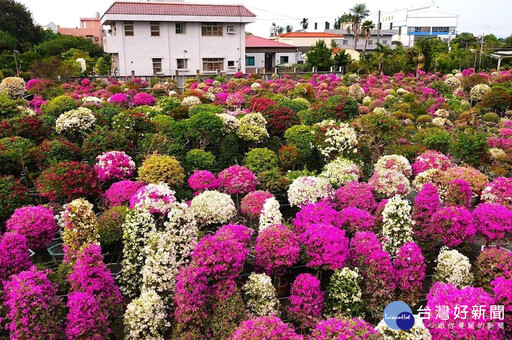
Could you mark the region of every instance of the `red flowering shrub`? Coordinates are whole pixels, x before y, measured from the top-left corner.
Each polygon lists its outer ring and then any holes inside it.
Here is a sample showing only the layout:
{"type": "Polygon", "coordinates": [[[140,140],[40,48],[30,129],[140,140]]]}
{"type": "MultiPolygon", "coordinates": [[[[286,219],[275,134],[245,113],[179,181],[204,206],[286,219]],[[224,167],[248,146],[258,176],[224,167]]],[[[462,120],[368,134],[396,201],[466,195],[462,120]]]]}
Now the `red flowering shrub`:
{"type": "Polygon", "coordinates": [[[47,167],[51,164],[56,164],[60,162],[68,161],[72,161],[77,159],[80,153],[80,148],[76,145],[64,139],[58,138],[50,140],[46,140],[36,147],[34,154],[34,158],[37,166],[43,169],[47,167]]]}
{"type": "Polygon", "coordinates": [[[28,190],[20,181],[16,179],[12,176],[7,176],[5,177],[0,177],[0,224],[2,224],[7,218],[11,216],[16,209],[25,205],[29,202],[28,190]]]}
{"type": "Polygon", "coordinates": [[[285,145],[278,149],[280,165],[283,170],[291,170],[295,168],[299,162],[304,161],[304,155],[301,150],[300,150],[294,145],[285,145]]]}
{"type": "Polygon", "coordinates": [[[475,269],[475,285],[483,288],[489,292],[491,289],[490,282],[498,277],[502,277],[512,280],[512,253],[504,249],[491,247],[486,247],[478,256],[474,265],[475,269]]]}
{"type": "Polygon", "coordinates": [[[37,116],[22,116],[0,121],[0,137],[10,137],[17,136],[33,140],[34,141],[39,142],[49,136],[52,132],[52,128],[44,123],[43,119],[37,116]]]}

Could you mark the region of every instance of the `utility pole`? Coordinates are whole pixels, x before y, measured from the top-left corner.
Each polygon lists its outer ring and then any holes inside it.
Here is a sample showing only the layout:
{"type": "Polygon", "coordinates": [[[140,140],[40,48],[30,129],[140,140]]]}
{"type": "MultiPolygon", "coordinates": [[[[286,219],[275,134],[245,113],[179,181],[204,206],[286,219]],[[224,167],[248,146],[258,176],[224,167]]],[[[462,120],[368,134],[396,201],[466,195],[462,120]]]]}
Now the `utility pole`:
{"type": "Polygon", "coordinates": [[[481,63],[483,51],[484,37],[484,33],[482,33],[481,44],[480,48],[479,63],[479,71],[481,68],[481,63]]]}
{"type": "Polygon", "coordinates": [[[377,30],[377,44],[381,43],[380,42],[380,34],[381,18],[381,12],[379,9],[378,13],[378,17],[377,30]]]}

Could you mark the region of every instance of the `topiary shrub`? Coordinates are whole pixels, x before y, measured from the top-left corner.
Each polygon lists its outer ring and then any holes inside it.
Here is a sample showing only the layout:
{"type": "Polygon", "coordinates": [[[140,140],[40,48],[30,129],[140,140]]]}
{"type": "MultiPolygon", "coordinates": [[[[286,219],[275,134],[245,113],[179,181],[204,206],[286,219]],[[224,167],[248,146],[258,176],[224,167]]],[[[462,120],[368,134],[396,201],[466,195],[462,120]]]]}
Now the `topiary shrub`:
{"type": "Polygon", "coordinates": [[[195,115],[200,113],[215,114],[220,114],[225,112],[223,111],[222,107],[210,104],[202,104],[191,107],[189,110],[187,114],[191,117],[195,115]]]}
{"type": "Polygon", "coordinates": [[[7,222],[5,227],[9,231],[14,232],[22,235],[26,237],[28,247],[33,250],[38,249],[43,249],[54,237],[58,229],[58,227],[52,210],[41,206],[26,206],[16,210],[7,222]]]}
{"type": "Polygon", "coordinates": [[[277,168],[278,164],[278,160],[277,156],[275,152],[266,148],[252,148],[246,155],[245,163],[248,168],[255,173],[258,174],[262,172],[277,168]]]}
{"type": "Polygon", "coordinates": [[[0,93],[0,114],[2,119],[7,118],[12,118],[18,115],[23,110],[20,110],[20,106],[26,105],[26,102],[22,100],[9,98],[5,93],[0,93]]]}
{"type": "Polygon", "coordinates": [[[43,115],[48,115],[52,116],[56,118],[61,114],[68,111],[78,108],[79,104],[71,97],[63,95],[64,96],[59,96],[54,98],[41,106],[41,111],[43,115]]]}
{"type": "Polygon", "coordinates": [[[30,200],[28,193],[28,189],[18,180],[11,176],[4,177],[0,177],[0,225],[2,225],[5,220],[12,215],[14,211],[18,208],[28,204],[30,200]]]}
{"type": "Polygon", "coordinates": [[[497,114],[493,112],[489,112],[489,113],[484,114],[482,118],[483,121],[488,122],[494,123],[498,123],[500,122],[500,118],[497,114]]]}
{"type": "Polygon", "coordinates": [[[195,144],[200,148],[204,148],[210,144],[219,142],[221,137],[224,125],[221,118],[214,113],[206,112],[199,112],[187,120],[187,125],[186,136],[194,140],[195,144]]]}
{"type": "Polygon", "coordinates": [[[432,117],[429,115],[421,115],[417,117],[416,120],[419,123],[428,123],[432,122],[432,117]]]}
{"type": "Polygon", "coordinates": [[[8,137],[0,139],[0,170],[5,173],[16,172],[21,171],[23,166],[29,165],[31,163],[35,145],[31,140],[20,137],[8,137]]]}
{"type": "Polygon", "coordinates": [[[113,130],[120,133],[126,138],[135,142],[140,139],[146,134],[156,132],[155,124],[150,120],[149,116],[144,113],[138,112],[134,110],[127,110],[120,113],[113,118],[112,125],[113,130]]]}
{"type": "Polygon", "coordinates": [[[503,111],[509,108],[512,102],[512,98],[510,94],[506,91],[502,89],[497,89],[495,88],[486,94],[485,94],[482,100],[482,105],[487,108],[492,110],[503,111]]]}
{"type": "Polygon", "coordinates": [[[187,154],[185,158],[186,166],[188,170],[202,170],[200,169],[210,170],[215,167],[215,156],[210,152],[200,149],[191,149],[187,154]]]}
{"type": "Polygon", "coordinates": [[[51,164],[56,164],[60,162],[77,160],[80,155],[80,148],[74,144],[64,139],[57,138],[50,140],[45,140],[34,149],[34,159],[37,167],[44,169],[46,168],[51,164]]]}
{"type": "Polygon", "coordinates": [[[140,180],[146,183],[154,183],[156,184],[162,182],[166,183],[171,187],[181,186],[185,177],[184,170],[178,161],[174,157],[163,155],[153,154],[145,159],[138,171],[140,180]]]}
{"type": "Polygon", "coordinates": [[[457,133],[457,137],[453,145],[453,155],[459,158],[463,161],[473,166],[479,166],[486,158],[488,147],[487,140],[487,136],[484,132],[468,131],[460,131],[457,133]]]}
{"type": "Polygon", "coordinates": [[[86,137],[84,141],[81,149],[83,157],[91,163],[91,164],[95,162],[96,157],[107,151],[123,151],[130,154],[134,151],[134,146],[131,140],[120,132],[104,129],[100,129],[94,132],[93,132],[86,137]]]}
{"type": "Polygon", "coordinates": [[[40,142],[51,134],[52,128],[44,123],[43,119],[37,116],[22,116],[0,121],[0,136],[5,137],[10,137],[17,136],[25,138],[32,140],[36,142],[40,142]]]}
{"type": "Polygon", "coordinates": [[[129,211],[128,207],[121,205],[115,206],[107,210],[99,216],[98,221],[99,226],[98,231],[99,236],[102,247],[107,247],[117,245],[122,242],[123,233],[122,226],[126,220],[126,216],[129,211]]]}

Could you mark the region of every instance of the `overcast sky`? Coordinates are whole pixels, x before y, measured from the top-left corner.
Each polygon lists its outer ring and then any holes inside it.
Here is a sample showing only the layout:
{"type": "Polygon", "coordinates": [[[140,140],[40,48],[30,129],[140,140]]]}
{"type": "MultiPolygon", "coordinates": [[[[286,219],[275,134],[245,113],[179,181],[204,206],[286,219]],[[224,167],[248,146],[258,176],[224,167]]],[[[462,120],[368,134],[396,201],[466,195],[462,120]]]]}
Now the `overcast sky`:
{"type": "MultiPolygon", "coordinates": [[[[242,4],[257,15],[256,23],[247,26],[247,30],[259,36],[268,37],[272,21],[282,26],[291,25],[296,29],[300,28],[300,22],[303,17],[308,18],[310,23],[317,22],[322,25],[326,20],[331,22],[331,28],[335,18],[347,11],[357,3],[364,2],[372,14],[376,14],[378,10],[387,11],[398,9],[424,7],[432,4],[432,0],[386,0],[349,0],[345,1],[321,0],[225,0],[218,1],[212,0],[192,0],[186,2],[195,3],[242,4]]],[[[457,32],[471,32],[476,35],[492,33],[499,37],[506,37],[512,34],[512,0],[494,0],[490,1],[474,0],[436,0],[434,5],[439,6],[439,10],[459,15],[457,32]]],[[[77,27],[79,23],[79,17],[93,17],[98,11],[101,16],[113,1],[105,0],[17,0],[27,6],[38,24],[45,25],[52,22],[63,27],[77,27]]]]}

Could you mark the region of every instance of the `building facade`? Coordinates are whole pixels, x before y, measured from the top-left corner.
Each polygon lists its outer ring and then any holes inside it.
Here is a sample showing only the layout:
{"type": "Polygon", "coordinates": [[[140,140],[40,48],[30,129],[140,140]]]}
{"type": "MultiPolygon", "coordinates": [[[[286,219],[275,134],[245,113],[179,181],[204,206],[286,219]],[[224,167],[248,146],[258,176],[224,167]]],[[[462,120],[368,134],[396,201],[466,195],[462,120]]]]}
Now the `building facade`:
{"type": "Polygon", "coordinates": [[[80,27],[74,28],[69,28],[57,27],[57,32],[65,35],[69,35],[86,38],[92,41],[97,44],[102,45],[104,32],[103,31],[101,22],[99,16],[92,18],[80,18],[80,27]]]}
{"type": "Polygon", "coordinates": [[[272,38],[273,40],[298,47],[300,52],[304,53],[308,52],[311,48],[311,46],[315,45],[319,40],[323,40],[327,46],[330,46],[332,41],[341,41],[344,37],[343,35],[334,33],[324,32],[291,32],[289,33],[282,34],[272,38]]]}
{"type": "Polygon", "coordinates": [[[245,24],[255,22],[255,15],[243,6],[237,5],[200,5],[184,3],[156,2],[115,2],[105,13],[102,18],[102,24],[108,26],[107,35],[104,39],[104,50],[112,56],[114,74],[121,76],[133,76],[170,75],[178,74],[182,75],[226,73],[233,74],[239,70],[245,72],[245,24]]]}
{"type": "MultiPolygon", "coordinates": [[[[361,36],[358,38],[357,43],[356,50],[361,51],[365,50],[370,51],[374,50],[377,46],[377,42],[383,45],[392,48],[396,47],[392,45],[393,39],[393,35],[397,33],[397,31],[391,30],[382,30],[378,33],[376,29],[370,31],[371,35],[369,39],[361,36]]],[[[347,49],[354,49],[355,36],[350,30],[344,29],[337,29],[333,30],[329,30],[328,32],[338,34],[344,36],[343,38],[339,39],[334,39],[334,42],[336,42],[340,48],[347,49]]]]}
{"type": "Polygon", "coordinates": [[[291,66],[300,62],[300,52],[298,51],[298,47],[291,45],[251,35],[247,35],[245,38],[245,44],[246,73],[264,73],[274,72],[275,68],[279,66],[291,66]]]}

